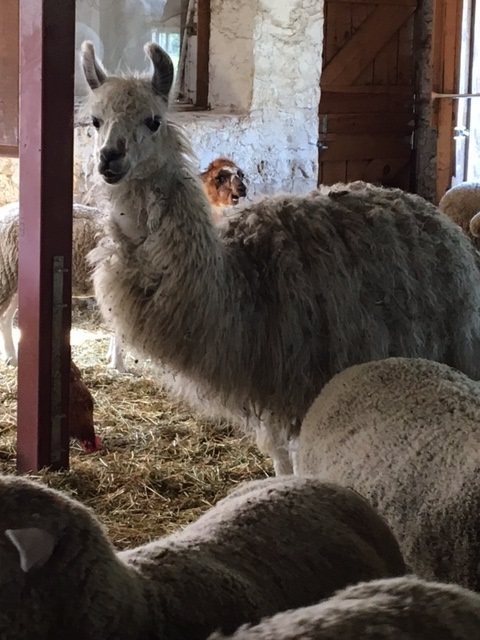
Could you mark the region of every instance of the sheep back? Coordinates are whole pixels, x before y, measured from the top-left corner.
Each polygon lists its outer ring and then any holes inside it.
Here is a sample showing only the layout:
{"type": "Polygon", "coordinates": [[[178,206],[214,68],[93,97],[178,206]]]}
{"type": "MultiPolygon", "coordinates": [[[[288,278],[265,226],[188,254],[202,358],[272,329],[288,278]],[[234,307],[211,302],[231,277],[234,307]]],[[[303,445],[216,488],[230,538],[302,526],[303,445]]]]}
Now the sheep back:
{"type": "Polygon", "coordinates": [[[424,578],[456,582],[475,590],[480,589],[480,581],[477,569],[480,559],[480,423],[480,397],[478,384],[459,372],[445,365],[421,359],[392,358],[351,367],[333,378],[324,388],[308,412],[302,425],[298,443],[299,473],[352,487],[365,495],[386,519],[400,543],[407,565],[424,578]]]}
{"type": "Polygon", "coordinates": [[[353,491],[314,480],[289,477],[271,479],[248,485],[221,501],[183,531],[140,548],[120,553],[120,557],[158,585],[168,585],[158,597],[168,602],[168,618],[178,637],[201,638],[218,628],[230,632],[246,621],[256,621],[277,611],[313,603],[331,594],[340,587],[363,580],[404,574],[405,566],[394,537],[366,500],[353,491]],[[188,602],[188,616],[184,614],[188,602]]]}
{"type": "MultiPolygon", "coordinates": [[[[239,628],[228,640],[297,640],[301,638],[321,640],[469,640],[480,637],[480,596],[459,586],[428,582],[410,576],[403,578],[378,580],[349,587],[320,604],[280,613],[254,626],[246,625],[239,628]]],[[[226,636],[217,633],[210,636],[209,640],[227,640],[226,636]]]]}
{"type": "Polygon", "coordinates": [[[0,637],[4,640],[30,640],[33,630],[36,640],[93,640],[109,637],[127,640],[145,636],[154,640],[203,639],[216,630],[232,633],[242,623],[258,621],[281,610],[312,604],[349,584],[363,580],[404,574],[405,567],[395,539],[384,522],[364,499],[353,491],[314,480],[291,477],[254,483],[227,497],[182,531],[132,550],[116,553],[92,512],[77,501],[24,478],[2,477],[0,481],[0,533],[4,535],[0,550],[0,637]],[[55,542],[40,564],[22,572],[17,551],[7,540],[6,531],[38,528],[55,542]]]}

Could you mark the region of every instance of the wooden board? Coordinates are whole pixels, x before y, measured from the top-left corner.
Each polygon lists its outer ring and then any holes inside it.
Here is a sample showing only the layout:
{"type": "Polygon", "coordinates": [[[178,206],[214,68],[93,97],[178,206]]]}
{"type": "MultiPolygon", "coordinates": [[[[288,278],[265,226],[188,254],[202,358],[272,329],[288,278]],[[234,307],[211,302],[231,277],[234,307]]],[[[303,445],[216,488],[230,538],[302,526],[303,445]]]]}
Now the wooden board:
{"type": "Polygon", "coordinates": [[[324,50],[321,83],[319,147],[319,183],[330,184],[336,181],[361,179],[406,188],[412,188],[412,137],[414,126],[414,89],[413,22],[416,3],[411,0],[326,0],[324,50]]]}
{"type": "Polygon", "coordinates": [[[16,156],[18,152],[18,25],[19,21],[18,0],[1,0],[0,5],[0,155],[16,156]]]}

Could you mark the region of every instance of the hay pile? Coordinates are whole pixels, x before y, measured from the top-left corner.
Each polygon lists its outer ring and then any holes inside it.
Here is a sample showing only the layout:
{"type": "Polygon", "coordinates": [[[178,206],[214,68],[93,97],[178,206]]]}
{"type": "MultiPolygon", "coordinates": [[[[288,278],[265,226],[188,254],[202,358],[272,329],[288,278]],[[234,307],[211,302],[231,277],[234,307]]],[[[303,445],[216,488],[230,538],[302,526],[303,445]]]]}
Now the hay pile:
{"type": "MultiPolygon", "coordinates": [[[[76,310],[72,343],[73,358],[82,371],[85,382],[94,396],[96,429],[104,444],[104,451],[89,455],[84,454],[77,445],[72,444],[69,472],[42,472],[37,476],[48,485],[65,491],[94,509],[106,526],[113,542],[120,548],[136,545],[173,531],[193,520],[222,497],[237,483],[273,474],[270,462],[264,459],[250,440],[245,438],[227,424],[215,424],[198,418],[186,407],[170,400],[166,393],[158,387],[148,365],[140,366],[127,356],[128,375],[111,372],[105,367],[108,333],[89,312],[76,310]]],[[[0,473],[15,473],[16,371],[0,363],[0,473]]]]}

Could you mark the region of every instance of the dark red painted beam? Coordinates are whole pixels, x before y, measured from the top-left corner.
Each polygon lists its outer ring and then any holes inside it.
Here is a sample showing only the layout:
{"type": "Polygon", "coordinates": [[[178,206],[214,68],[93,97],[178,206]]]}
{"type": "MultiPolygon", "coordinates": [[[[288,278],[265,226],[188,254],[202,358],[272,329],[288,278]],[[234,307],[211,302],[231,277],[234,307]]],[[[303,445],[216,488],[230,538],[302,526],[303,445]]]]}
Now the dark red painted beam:
{"type": "Polygon", "coordinates": [[[68,417],[70,354],[69,336],[71,317],[71,276],[73,123],[75,0],[20,0],[20,120],[19,141],[20,175],[19,292],[19,324],[21,335],[19,346],[17,468],[21,472],[36,470],[46,466],[56,469],[68,467],[68,417]]]}

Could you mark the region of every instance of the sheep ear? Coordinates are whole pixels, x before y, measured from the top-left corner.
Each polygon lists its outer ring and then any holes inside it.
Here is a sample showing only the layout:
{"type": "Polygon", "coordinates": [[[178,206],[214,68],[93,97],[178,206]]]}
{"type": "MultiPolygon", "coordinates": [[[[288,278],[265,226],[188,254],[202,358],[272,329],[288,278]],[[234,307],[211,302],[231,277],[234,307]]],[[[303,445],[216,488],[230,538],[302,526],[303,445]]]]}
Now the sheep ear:
{"type": "Polygon", "coordinates": [[[5,535],[13,544],[19,553],[20,565],[23,572],[28,573],[32,568],[41,567],[49,560],[53,552],[56,542],[54,536],[45,530],[32,527],[34,528],[8,529],[5,531],[5,535]]]}
{"type": "Polygon", "coordinates": [[[174,67],[170,56],[160,47],[154,43],[147,43],[144,48],[146,53],[152,61],[154,68],[152,79],[152,87],[154,92],[158,95],[162,97],[168,102],[169,93],[173,83],[174,73],[174,67]]]}
{"type": "Polygon", "coordinates": [[[96,89],[102,85],[107,79],[107,74],[100,63],[96,58],[94,46],[92,42],[88,41],[84,41],[81,46],[81,55],[82,65],[86,81],[92,90],[96,89]]]}

